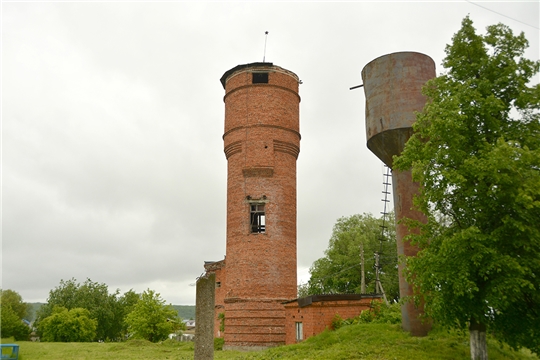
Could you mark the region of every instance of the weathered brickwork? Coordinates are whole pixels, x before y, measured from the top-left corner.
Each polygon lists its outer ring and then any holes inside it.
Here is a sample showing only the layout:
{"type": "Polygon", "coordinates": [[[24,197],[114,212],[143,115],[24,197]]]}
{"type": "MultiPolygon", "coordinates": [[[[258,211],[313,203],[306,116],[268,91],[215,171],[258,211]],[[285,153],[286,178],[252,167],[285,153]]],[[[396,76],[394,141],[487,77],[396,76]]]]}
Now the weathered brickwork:
{"type": "Polygon", "coordinates": [[[221,288],[216,290],[216,317],[219,312],[218,305],[222,296],[225,313],[225,348],[252,348],[273,346],[285,343],[285,312],[282,302],[295,298],[297,282],[296,272],[296,161],[300,150],[298,77],[294,73],[269,63],[255,63],[237,66],[225,73],[221,80],[226,92],[224,98],[225,106],[224,149],[228,164],[227,193],[227,264],[222,273],[221,288]],[[251,213],[251,205],[261,205],[264,209],[265,224],[262,231],[253,232],[251,213]],[[261,73],[263,80],[254,80],[261,73]]]}
{"type": "Polygon", "coordinates": [[[327,328],[331,328],[332,322],[336,314],[345,319],[356,317],[364,310],[369,309],[371,301],[381,301],[381,295],[370,296],[368,295],[350,295],[314,295],[307,298],[293,300],[285,303],[286,321],[286,344],[293,344],[320,333],[327,328]],[[302,323],[302,340],[297,340],[297,323],[302,323]],[[306,303],[302,304],[302,300],[310,300],[306,303]]]}
{"type": "Polygon", "coordinates": [[[225,312],[224,303],[226,273],[225,268],[225,259],[220,261],[214,262],[205,262],[204,267],[207,274],[211,272],[215,274],[215,304],[214,327],[214,337],[223,337],[223,332],[221,328],[222,321],[219,315],[225,312]]]}

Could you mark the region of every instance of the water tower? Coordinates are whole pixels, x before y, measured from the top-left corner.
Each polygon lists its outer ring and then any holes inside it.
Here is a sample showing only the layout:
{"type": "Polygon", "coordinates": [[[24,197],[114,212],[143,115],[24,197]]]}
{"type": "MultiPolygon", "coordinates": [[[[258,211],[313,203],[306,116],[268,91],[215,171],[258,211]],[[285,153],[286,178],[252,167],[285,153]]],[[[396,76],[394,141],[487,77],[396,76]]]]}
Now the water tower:
{"type": "MultiPolygon", "coordinates": [[[[398,52],[379,57],[367,64],[362,71],[362,76],[366,100],[366,131],[368,148],[382,160],[388,167],[392,168],[394,155],[399,155],[412,134],[412,125],[416,119],[415,112],[421,112],[427,100],[421,93],[422,86],[430,79],[435,77],[435,63],[430,57],[420,53],[412,52],[398,52]]],[[[398,255],[415,256],[419,249],[402,239],[408,234],[407,226],[398,223],[402,218],[409,218],[423,221],[427,221],[425,215],[413,209],[413,196],[418,193],[419,185],[412,181],[411,172],[392,170],[392,177],[395,213],[397,226],[396,230],[398,255]]],[[[431,327],[429,323],[422,323],[419,317],[422,312],[422,306],[416,307],[411,301],[402,306],[402,320],[403,328],[416,336],[425,336],[431,327]]],[[[413,295],[412,287],[406,282],[403,272],[403,266],[399,265],[399,277],[400,297],[413,295]]]]}
{"type": "Polygon", "coordinates": [[[298,77],[293,72],[267,62],[239,65],[225,72],[221,79],[225,92],[224,100],[225,106],[224,152],[228,162],[227,175],[227,210],[226,281],[224,285],[225,337],[225,348],[261,348],[285,344],[285,311],[282,302],[296,298],[297,290],[297,240],[296,163],[300,151],[298,77]]]}

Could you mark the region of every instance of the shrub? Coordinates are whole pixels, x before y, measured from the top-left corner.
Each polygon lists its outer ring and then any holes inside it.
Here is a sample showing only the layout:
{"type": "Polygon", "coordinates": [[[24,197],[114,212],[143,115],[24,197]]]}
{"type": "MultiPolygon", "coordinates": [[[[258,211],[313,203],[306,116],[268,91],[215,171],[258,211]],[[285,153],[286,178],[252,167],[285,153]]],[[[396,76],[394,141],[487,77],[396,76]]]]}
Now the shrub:
{"type": "Polygon", "coordinates": [[[369,309],[361,311],[361,314],[356,317],[348,319],[342,319],[339,313],[335,315],[332,321],[332,329],[336,330],[343,326],[349,325],[369,323],[378,323],[397,324],[401,323],[401,314],[400,305],[396,303],[389,305],[380,302],[372,301],[369,309]]]}
{"type": "Polygon", "coordinates": [[[224,339],[222,338],[214,338],[214,350],[219,351],[223,350],[224,343],[224,339]]]}
{"type": "Polygon", "coordinates": [[[76,308],[69,310],[63,307],[56,306],[53,310],[53,314],[40,322],[41,340],[53,342],[88,342],[93,340],[96,334],[97,320],[90,318],[90,314],[88,310],[81,308],[76,308]]]}
{"type": "Polygon", "coordinates": [[[331,326],[333,330],[337,330],[338,329],[344,325],[344,321],[340,315],[336,313],[332,321],[331,326]]]}

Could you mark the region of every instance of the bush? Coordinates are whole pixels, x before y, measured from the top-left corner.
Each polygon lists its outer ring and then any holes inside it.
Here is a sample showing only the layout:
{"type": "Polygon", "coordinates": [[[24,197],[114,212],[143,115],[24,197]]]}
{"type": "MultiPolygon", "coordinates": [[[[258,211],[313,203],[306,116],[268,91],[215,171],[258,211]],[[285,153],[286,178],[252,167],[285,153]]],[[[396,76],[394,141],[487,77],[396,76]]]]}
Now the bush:
{"type": "Polygon", "coordinates": [[[214,350],[219,351],[223,350],[224,342],[224,338],[214,338],[214,350]]]}
{"type": "Polygon", "coordinates": [[[2,307],[0,314],[1,314],[0,323],[0,331],[3,337],[14,337],[15,340],[28,340],[31,330],[17,315],[10,307],[2,307]]]}
{"type": "Polygon", "coordinates": [[[343,320],[341,316],[340,315],[336,313],[332,321],[331,326],[333,330],[336,330],[346,324],[343,323],[347,320],[343,320]]]}
{"type": "Polygon", "coordinates": [[[389,305],[380,302],[372,301],[369,309],[363,310],[359,316],[348,319],[342,319],[339,314],[336,313],[332,321],[332,329],[336,330],[343,326],[349,325],[371,323],[376,323],[397,324],[401,323],[401,314],[400,305],[396,303],[389,305]]]}
{"type": "Polygon", "coordinates": [[[69,310],[63,307],[56,306],[53,310],[53,314],[40,322],[39,327],[42,341],[57,342],[89,342],[93,340],[96,334],[97,320],[90,318],[90,312],[86,309],[80,308],[76,308],[69,310]]]}

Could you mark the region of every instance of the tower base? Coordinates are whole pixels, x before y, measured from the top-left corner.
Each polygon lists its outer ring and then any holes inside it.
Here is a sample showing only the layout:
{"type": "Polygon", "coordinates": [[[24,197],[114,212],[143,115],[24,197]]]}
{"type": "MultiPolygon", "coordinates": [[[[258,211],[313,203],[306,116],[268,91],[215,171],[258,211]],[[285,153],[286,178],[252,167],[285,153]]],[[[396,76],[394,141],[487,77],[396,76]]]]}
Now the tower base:
{"type": "Polygon", "coordinates": [[[283,345],[285,344],[285,309],[283,302],[291,299],[251,299],[229,298],[225,300],[225,314],[224,349],[231,350],[258,350],[283,345]]]}

